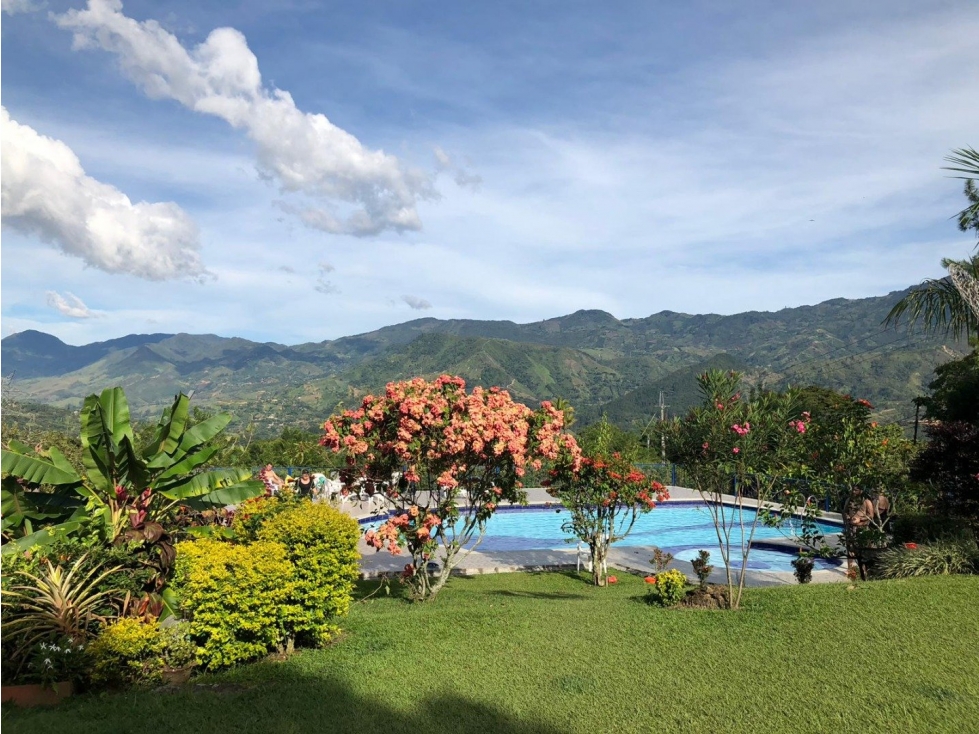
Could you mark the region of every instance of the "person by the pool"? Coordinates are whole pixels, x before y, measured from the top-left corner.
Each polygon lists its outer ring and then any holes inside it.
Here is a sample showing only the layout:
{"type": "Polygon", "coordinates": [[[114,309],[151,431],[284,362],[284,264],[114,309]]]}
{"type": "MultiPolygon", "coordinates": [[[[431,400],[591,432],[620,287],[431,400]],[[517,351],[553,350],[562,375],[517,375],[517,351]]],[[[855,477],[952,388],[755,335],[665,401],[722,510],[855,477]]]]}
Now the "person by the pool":
{"type": "Polygon", "coordinates": [[[300,479],[296,481],[295,488],[297,495],[302,498],[312,498],[314,486],[314,481],[309,470],[303,470],[301,474],[300,479]]]}
{"type": "MultiPolygon", "coordinates": [[[[890,503],[886,496],[882,493],[873,498],[865,497],[862,503],[855,510],[851,515],[850,522],[857,527],[863,527],[868,525],[873,522],[878,525],[883,525],[889,515],[890,507],[890,503]]],[[[854,495],[857,495],[858,491],[854,490],[854,495]]]]}

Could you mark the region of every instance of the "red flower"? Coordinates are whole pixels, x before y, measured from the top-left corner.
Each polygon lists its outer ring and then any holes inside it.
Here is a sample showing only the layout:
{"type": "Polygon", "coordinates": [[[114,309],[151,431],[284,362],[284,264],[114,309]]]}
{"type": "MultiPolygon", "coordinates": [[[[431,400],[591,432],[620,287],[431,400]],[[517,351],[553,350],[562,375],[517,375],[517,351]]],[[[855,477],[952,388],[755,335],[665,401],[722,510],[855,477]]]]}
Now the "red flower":
{"type": "Polygon", "coordinates": [[[904,543],[904,545],[905,549],[914,550],[918,548],[917,544],[912,542],[904,543]]]}
{"type": "Polygon", "coordinates": [[[607,581],[609,584],[613,584],[617,583],[618,580],[616,576],[612,575],[611,575],[607,577],[607,581]]]}
{"type": "Polygon", "coordinates": [[[656,577],[651,575],[644,578],[645,583],[650,584],[656,584],[657,580],[656,577]]]}

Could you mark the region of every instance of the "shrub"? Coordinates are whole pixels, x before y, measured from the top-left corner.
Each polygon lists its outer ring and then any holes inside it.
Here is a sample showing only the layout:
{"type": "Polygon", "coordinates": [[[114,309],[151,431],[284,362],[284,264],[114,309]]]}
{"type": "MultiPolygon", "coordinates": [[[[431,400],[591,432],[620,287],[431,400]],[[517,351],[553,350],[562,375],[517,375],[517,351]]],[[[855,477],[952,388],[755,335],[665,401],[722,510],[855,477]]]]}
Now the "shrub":
{"type": "Polygon", "coordinates": [[[972,537],[972,532],[967,520],[960,517],[951,517],[940,514],[915,514],[897,516],[892,520],[893,541],[898,544],[909,542],[923,544],[947,540],[965,540],[972,537]]]}
{"type": "Polygon", "coordinates": [[[794,568],[794,574],[797,580],[801,584],[807,584],[811,582],[814,565],[813,559],[807,556],[801,556],[791,561],[794,568]]]}
{"type": "Polygon", "coordinates": [[[297,620],[302,617],[302,610],[294,604],[298,591],[295,568],[289,559],[286,546],[265,540],[245,545],[230,544],[208,539],[178,543],[176,569],[173,585],[182,615],[190,621],[192,637],[198,646],[199,659],[206,668],[216,669],[259,658],[278,648],[285,642],[297,620]]]}
{"type": "Polygon", "coordinates": [[[355,582],[359,575],[357,544],[360,536],[359,524],[354,519],[328,505],[318,505],[306,500],[266,520],[258,534],[262,540],[282,543],[295,567],[298,597],[295,603],[303,609],[303,614],[296,620],[293,630],[299,643],[317,645],[327,642],[339,631],[334,620],[348,611],[355,582]]]}
{"type": "Polygon", "coordinates": [[[655,578],[655,582],[651,589],[650,595],[652,600],[666,607],[676,606],[683,599],[686,583],[686,576],[680,571],[676,569],[671,569],[658,574],[655,578]]]}
{"type": "Polygon", "coordinates": [[[88,652],[92,664],[91,679],[96,686],[115,688],[159,684],[162,679],[161,674],[164,667],[164,652],[168,643],[157,623],[131,618],[121,618],[105,627],[97,639],[89,645],[88,652]]]}
{"type": "Polygon", "coordinates": [[[932,575],[966,574],[974,572],[976,565],[976,547],[973,543],[958,541],[940,541],[930,544],[923,544],[910,548],[901,546],[889,549],[880,554],[875,565],[875,575],[884,578],[901,578],[932,575]]]}
{"type": "Polygon", "coordinates": [[[265,522],[288,508],[289,504],[277,496],[265,497],[263,496],[246,501],[239,506],[232,522],[232,530],[236,541],[244,543],[257,540],[259,531],[265,522]]]}

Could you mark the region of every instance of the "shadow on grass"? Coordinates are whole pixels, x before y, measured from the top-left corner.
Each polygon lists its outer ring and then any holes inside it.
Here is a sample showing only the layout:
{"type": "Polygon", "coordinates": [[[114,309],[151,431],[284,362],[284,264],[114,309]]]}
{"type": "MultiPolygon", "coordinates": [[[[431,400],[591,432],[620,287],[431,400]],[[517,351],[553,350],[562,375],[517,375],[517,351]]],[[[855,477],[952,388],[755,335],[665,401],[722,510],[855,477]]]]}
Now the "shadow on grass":
{"type": "Polygon", "coordinates": [[[564,592],[527,592],[504,590],[496,590],[489,593],[498,596],[558,600],[575,600],[586,599],[589,598],[583,595],[564,592]]]}
{"type": "Polygon", "coordinates": [[[494,705],[453,694],[432,695],[405,705],[408,710],[392,708],[377,697],[355,692],[345,682],[309,675],[285,665],[259,664],[239,671],[244,674],[208,677],[208,683],[188,685],[174,691],[146,691],[112,695],[79,696],[54,709],[17,710],[4,705],[2,720],[6,734],[18,732],[92,734],[156,734],[163,729],[169,734],[234,734],[280,732],[320,734],[333,731],[355,734],[361,732],[425,732],[429,734],[465,732],[528,734],[559,734],[559,730],[541,722],[518,718],[494,705]]]}

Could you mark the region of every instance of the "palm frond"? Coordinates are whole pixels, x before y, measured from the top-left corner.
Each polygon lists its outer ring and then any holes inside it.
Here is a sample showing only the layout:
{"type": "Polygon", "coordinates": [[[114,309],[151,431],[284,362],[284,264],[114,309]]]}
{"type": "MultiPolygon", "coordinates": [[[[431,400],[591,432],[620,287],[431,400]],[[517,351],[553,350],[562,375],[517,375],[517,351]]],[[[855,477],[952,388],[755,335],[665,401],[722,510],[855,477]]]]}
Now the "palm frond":
{"type": "MultiPolygon", "coordinates": [[[[892,307],[883,324],[896,326],[906,319],[909,332],[917,330],[944,333],[956,339],[979,334],[979,320],[949,277],[938,279],[927,279],[892,307]]],[[[979,277],[979,257],[975,256],[971,260],[961,261],[944,260],[943,265],[947,266],[953,261],[974,277],[979,277]]]]}

